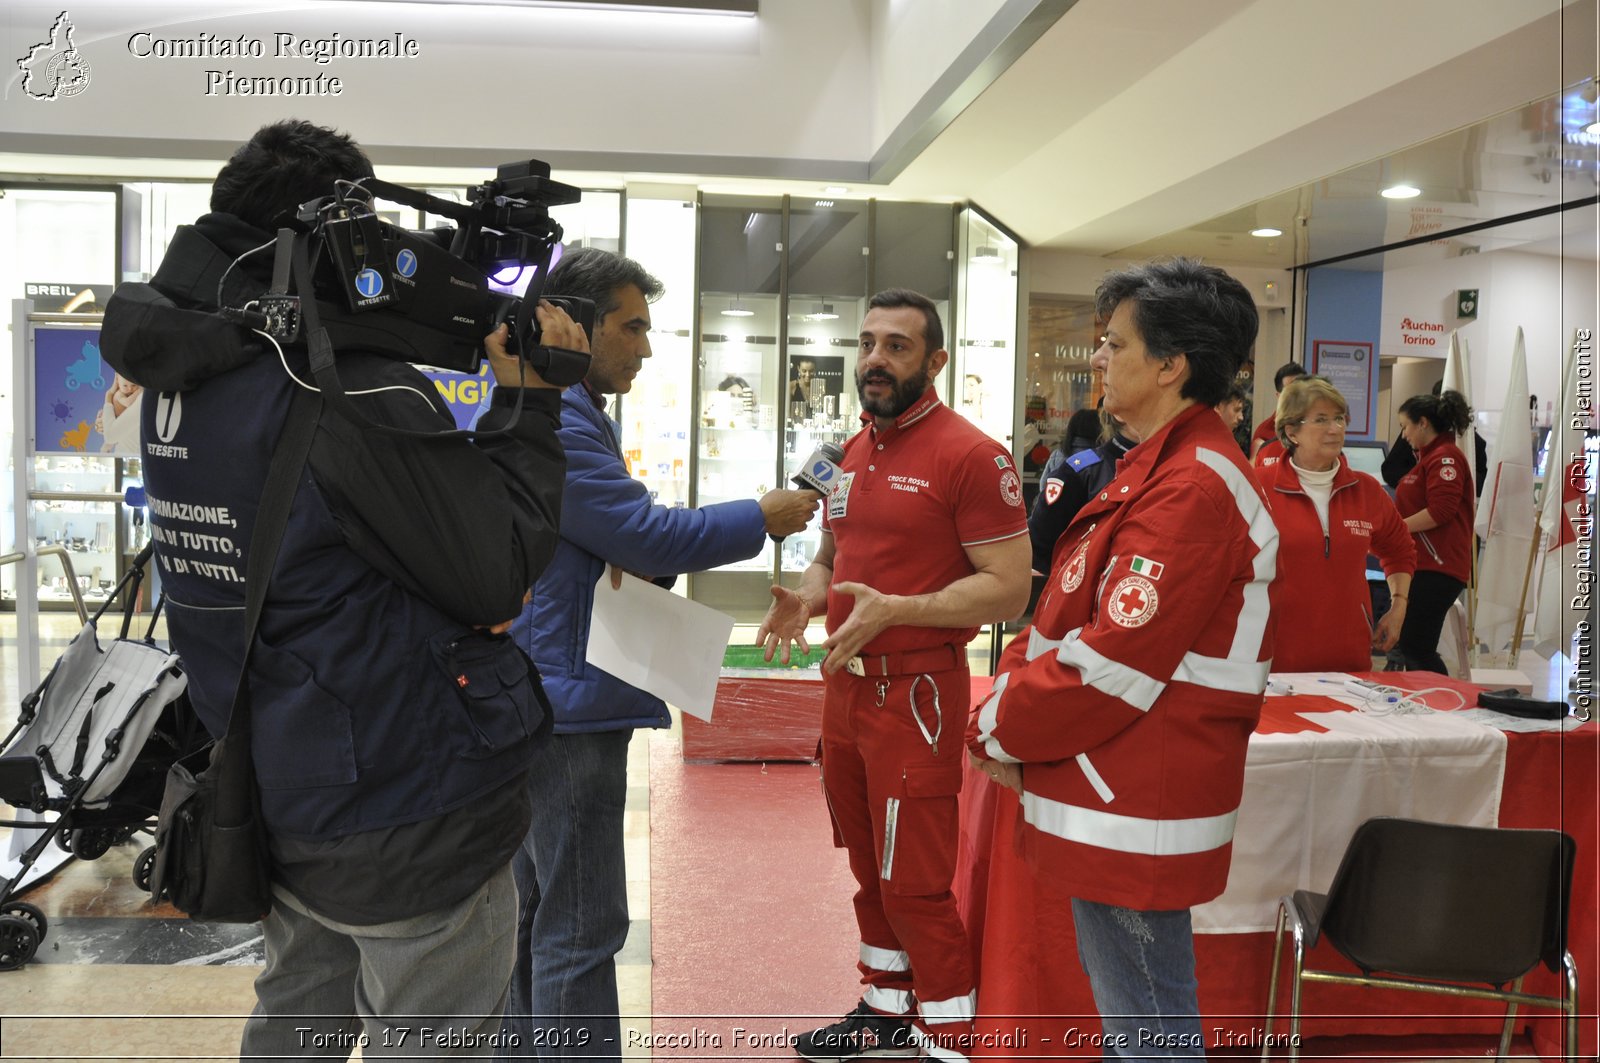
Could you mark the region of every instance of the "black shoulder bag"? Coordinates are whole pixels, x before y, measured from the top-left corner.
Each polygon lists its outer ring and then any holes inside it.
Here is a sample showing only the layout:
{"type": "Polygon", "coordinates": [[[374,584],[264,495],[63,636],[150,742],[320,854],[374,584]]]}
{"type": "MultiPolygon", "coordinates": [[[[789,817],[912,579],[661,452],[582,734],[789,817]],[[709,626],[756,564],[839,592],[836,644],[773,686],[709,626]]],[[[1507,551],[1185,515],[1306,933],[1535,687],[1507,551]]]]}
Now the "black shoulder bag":
{"type": "Polygon", "coordinates": [[[192,918],[205,921],[245,923],[258,922],[271,910],[270,859],[251,753],[249,663],[269,583],[300,476],[308,456],[321,405],[321,397],[297,388],[268,472],[251,541],[246,576],[245,642],[240,674],[225,734],[206,748],[173,764],[167,776],[156,835],[156,851],[150,879],[152,898],[167,901],[192,918]]]}

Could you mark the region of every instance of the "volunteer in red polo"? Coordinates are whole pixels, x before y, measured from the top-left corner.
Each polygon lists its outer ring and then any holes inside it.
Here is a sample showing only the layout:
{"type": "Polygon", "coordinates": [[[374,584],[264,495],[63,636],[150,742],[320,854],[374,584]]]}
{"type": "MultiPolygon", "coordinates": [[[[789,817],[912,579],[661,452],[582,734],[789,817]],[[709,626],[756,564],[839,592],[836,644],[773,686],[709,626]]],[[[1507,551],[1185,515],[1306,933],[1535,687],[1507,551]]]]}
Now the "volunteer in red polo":
{"type": "Polygon", "coordinates": [[[1440,395],[1417,395],[1405,401],[1398,411],[1403,436],[1417,454],[1417,464],[1401,479],[1395,490],[1395,503],[1415,541],[1418,558],[1408,608],[1396,649],[1401,659],[1400,667],[1448,674],[1437,648],[1446,616],[1470,578],[1474,533],[1475,494],[1468,460],[1456,444],[1457,435],[1471,425],[1471,409],[1458,392],[1445,391],[1440,395]]]}
{"type": "Polygon", "coordinates": [[[847,850],[855,879],[862,1000],[843,1020],[795,1038],[799,1056],[824,1063],[866,1057],[967,1058],[975,1000],[969,948],[950,888],[958,840],[957,808],[970,694],[965,648],[980,624],[1015,617],[1025,608],[1030,588],[1030,549],[1020,478],[1008,452],[942,403],[931,384],[948,360],[936,307],[919,293],[892,288],[873,297],[861,329],[856,372],[864,428],[846,444],[840,479],[826,504],[821,547],[795,590],[773,586],[773,602],[758,634],[768,656],[801,645],[809,618],[825,611],[828,631],[821,750],[823,782],[838,844],[847,850]]]}

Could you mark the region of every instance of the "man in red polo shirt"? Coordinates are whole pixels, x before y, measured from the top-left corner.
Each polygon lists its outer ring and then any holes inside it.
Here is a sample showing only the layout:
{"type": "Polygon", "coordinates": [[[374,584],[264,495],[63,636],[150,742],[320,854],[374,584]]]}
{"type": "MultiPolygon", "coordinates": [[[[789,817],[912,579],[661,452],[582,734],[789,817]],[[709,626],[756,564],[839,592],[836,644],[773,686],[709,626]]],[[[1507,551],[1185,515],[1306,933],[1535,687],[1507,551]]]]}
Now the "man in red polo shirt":
{"type": "Polygon", "coordinates": [[[894,289],[873,296],[861,329],[856,374],[865,427],[846,444],[840,479],[827,502],[821,547],[795,590],[772,587],[774,600],[758,634],[769,660],[779,648],[786,662],[793,642],[808,650],[803,632],[811,616],[826,611],[828,631],[821,749],[823,779],[838,845],[847,849],[855,881],[863,1000],[841,1021],[796,1038],[795,1049],[803,1058],[823,1063],[866,1057],[928,1056],[958,1062],[968,1055],[975,999],[968,945],[950,889],[957,846],[957,795],[962,785],[963,733],[971,700],[965,647],[982,623],[1015,617],[1025,608],[1030,588],[1030,549],[1020,478],[1008,452],[941,402],[931,383],[949,359],[933,302],[913,291],[894,289]]]}

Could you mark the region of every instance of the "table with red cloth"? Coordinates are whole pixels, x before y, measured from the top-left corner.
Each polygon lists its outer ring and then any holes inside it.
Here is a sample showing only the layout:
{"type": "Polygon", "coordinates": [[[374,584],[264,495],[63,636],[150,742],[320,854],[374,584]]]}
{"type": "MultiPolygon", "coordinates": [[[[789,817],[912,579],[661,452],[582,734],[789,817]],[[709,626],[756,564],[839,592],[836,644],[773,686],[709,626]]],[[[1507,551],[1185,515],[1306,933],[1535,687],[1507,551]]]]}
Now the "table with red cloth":
{"type": "MultiPolygon", "coordinates": [[[[970,769],[962,797],[962,841],[955,888],[971,937],[979,985],[979,1056],[1100,1056],[1093,1039],[1100,1028],[1089,985],[1078,961],[1068,898],[1035,881],[1013,844],[1021,807],[1016,796],[970,769]]],[[[1500,757],[1473,760],[1474,770],[1502,773],[1498,788],[1476,781],[1483,805],[1457,816],[1421,814],[1406,785],[1363,787],[1363,814],[1387,814],[1514,827],[1563,829],[1577,842],[1568,943],[1578,968],[1582,1015],[1600,1015],[1600,825],[1597,763],[1600,759],[1600,725],[1590,722],[1566,731],[1506,732],[1500,757]]],[[[1195,944],[1202,1024],[1211,1047],[1261,1049],[1273,937],[1258,899],[1253,917],[1241,921],[1236,911],[1218,919],[1197,908],[1195,944]],[[1260,928],[1225,930],[1254,921],[1260,928]]],[[[1498,1034],[1504,1011],[1492,1002],[1318,984],[1304,992],[1302,1036],[1498,1034]]],[[[1318,742],[1327,739],[1326,712],[1355,712],[1354,707],[1299,686],[1291,696],[1268,697],[1251,755],[1270,747],[1280,759],[1299,747],[1311,775],[1318,742]]],[[[1264,865],[1239,855],[1259,839],[1235,835],[1235,865],[1224,900],[1243,888],[1258,898],[1282,896],[1299,888],[1326,891],[1347,838],[1293,858],[1266,876],[1283,881],[1236,882],[1264,865]]],[[[1478,687],[1431,673],[1365,673],[1358,677],[1419,692],[1425,704],[1438,710],[1475,702],[1478,687]]],[[[1253,775],[1247,767],[1245,803],[1266,801],[1287,835],[1312,833],[1310,819],[1349,814],[1340,803],[1251,793],[1253,775]]],[[[1560,1018],[1553,1010],[1521,1008],[1517,1020],[1544,1058],[1560,1055],[1560,1018]]],[[[1367,781],[1386,771],[1403,780],[1420,766],[1401,743],[1368,740],[1367,781]]],[[[1273,1052],[1282,1053],[1287,1028],[1287,969],[1292,953],[1286,941],[1273,1052]]],[[[1560,977],[1539,966],[1523,984],[1530,993],[1561,996],[1560,977]]],[[[1581,1055],[1596,1054],[1595,1022],[1580,1022],[1581,1055]]],[[[1325,942],[1314,950],[1316,964],[1337,969],[1345,963],[1325,942]]],[[[974,705],[988,692],[989,677],[974,677],[974,705]]]]}

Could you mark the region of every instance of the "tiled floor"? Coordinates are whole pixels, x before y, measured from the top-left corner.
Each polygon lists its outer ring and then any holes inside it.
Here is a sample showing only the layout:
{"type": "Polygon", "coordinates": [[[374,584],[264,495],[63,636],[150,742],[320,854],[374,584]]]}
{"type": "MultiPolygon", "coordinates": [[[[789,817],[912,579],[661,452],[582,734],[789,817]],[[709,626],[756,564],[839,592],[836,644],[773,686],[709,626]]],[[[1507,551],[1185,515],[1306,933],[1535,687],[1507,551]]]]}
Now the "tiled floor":
{"type": "MultiPolygon", "coordinates": [[[[166,907],[157,907],[132,883],[131,870],[140,842],[114,848],[97,860],[69,862],[50,882],[29,892],[25,899],[41,907],[49,921],[45,942],[35,961],[20,971],[0,972],[0,1059],[107,1058],[107,1046],[117,1045],[113,1058],[188,1059],[236,1058],[243,1020],[254,1004],[253,980],[264,962],[258,927],[193,923],[166,907]]],[[[629,752],[629,809],[625,815],[629,907],[633,921],[628,941],[618,960],[620,1003],[632,1026],[648,1030],[650,999],[650,894],[648,872],[648,760],[650,740],[672,741],[669,734],[636,739],[629,752]]]]}
{"type": "MultiPolygon", "coordinates": [[[[0,972],[0,1059],[234,1059],[244,1019],[254,1005],[253,981],[263,965],[262,939],[258,927],[194,923],[166,906],[154,906],[132,880],[133,861],[149,839],[141,834],[92,861],[69,861],[49,880],[20,898],[44,910],[48,931],[35,961],[19,971],[0,972]]],[[[676,742],[674,733],[654,732],[638,735],[630,747],[628,793],[624,823],[631,930],[618,962],[620,1005],[631,1026],[648,1032],[650,1013],[649,751],[651,741],[676,742]]],[[[4,701],[0,703],[0,738],[12,729],[18,701],[14,613],[0,617],[0,670],[3,674],[4,701]]],[[[46,670],[79,627],[72,614],[50,613],[42,617],[41,667],[46,670]]],[[[102,621],[102,638],[115,634],[111,620],[102,621]]],[[[0,805],[0,818],[10,818],[10,808],[0,805]]],[[[0,848],[10,832],[0,827],[0,848]]],[[[624,1055],[649,1055],[640,1049],[624,1055]]]]}

